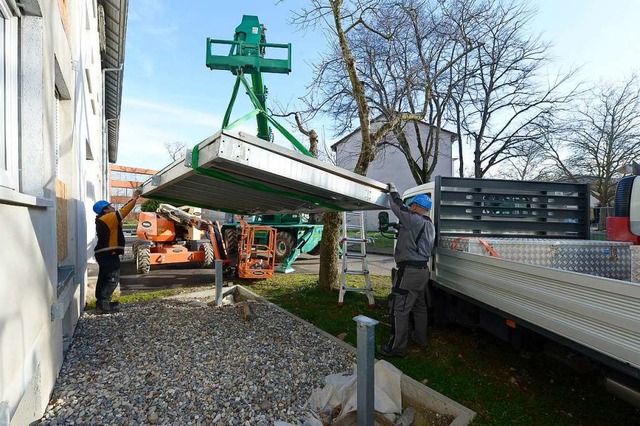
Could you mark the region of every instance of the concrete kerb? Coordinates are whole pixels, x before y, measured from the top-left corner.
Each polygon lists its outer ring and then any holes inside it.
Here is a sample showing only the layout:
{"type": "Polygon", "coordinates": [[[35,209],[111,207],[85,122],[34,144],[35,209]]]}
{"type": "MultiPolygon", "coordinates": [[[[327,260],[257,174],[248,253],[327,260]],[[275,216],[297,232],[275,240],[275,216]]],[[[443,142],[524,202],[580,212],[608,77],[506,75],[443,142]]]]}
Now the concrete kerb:
{"type": "MultiPolygon", "coordinates": [[[[462,426],[470,424],[477,413],[438,392],[404,374],[401,380],[401,388],[403,399],[407,400],[410,404],[415,406],[420,404],[425,408],[440,414],[453,416],[454,420],[449,426],[462,426]]],[[[312,324],[294,315],[275,304],[239,285],[224,288],[223,297],[233,293],[239,300],[255,300],[264,303],[302,323],[316,329],[319,333],[352,353],[356,354],[356,348],[334,336],[318,328],[312,324]]],[[[204,299],[215,298],[215,289],[186,293],[165,298],[175,300],[204,299]]]]}

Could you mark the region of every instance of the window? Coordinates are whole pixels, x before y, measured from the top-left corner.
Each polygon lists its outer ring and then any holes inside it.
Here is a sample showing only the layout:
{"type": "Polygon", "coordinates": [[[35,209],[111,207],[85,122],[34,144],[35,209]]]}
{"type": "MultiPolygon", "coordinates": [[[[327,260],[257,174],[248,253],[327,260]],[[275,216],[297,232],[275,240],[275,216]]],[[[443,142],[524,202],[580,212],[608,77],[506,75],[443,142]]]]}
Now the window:
{"type": "Polygon", "coordinates": [[[1,90],[0,97],[0,186],[16,190],[18,189],[17,167],[18,161],[17,103],[18,97],[18,20],[11,12],[6,0],[0,0],[0,86],[1,90]]]}

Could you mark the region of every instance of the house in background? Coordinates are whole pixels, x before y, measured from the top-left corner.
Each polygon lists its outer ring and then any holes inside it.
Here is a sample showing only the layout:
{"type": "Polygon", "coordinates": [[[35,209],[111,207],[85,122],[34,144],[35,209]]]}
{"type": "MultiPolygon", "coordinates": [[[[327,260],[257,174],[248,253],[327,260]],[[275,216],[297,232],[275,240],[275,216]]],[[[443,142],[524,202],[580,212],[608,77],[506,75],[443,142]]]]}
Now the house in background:
{"type": "MultiPolygon", "coordinates": [[[[383,183],[393,182],[401,194],[407,189],[418,185],[412,175],[404,153],[394,146],[387,145],[376,152],[376,158],[370,165],[366,176],[383,183]]],[[[360,128],[358,128],[332,145],[331,150],[336,153],[336,165],[348,170],[354,170],[360,152],[361,142],[360,128]]],[[[456,134],[445,130],[440,130],[439,151],[437,162],[432,176],[453,176],[453,167],[452,148],[456,138],[456,134]]],[[[412,150],[412,155],[415,161],[419,159],[418,142],[414,125],[406,125],[405,133],[412,150]]],[[[377,230],[377,217],[378,211],[365,212],[365,226],[368,231],[377,230]]],[[[430,128],[428,123],[420,121],[418,127],[422,140],[425,140],[430,128]]],[[[378,118],[371,122],[372,132],[382,126],[378,118]]],[[[389,134],[386,138],[394,138],[393,134],[389,134]]]]}
{"type": "Polygon", "coordinates": [[[118,120],[122,90],[124,47],[128,0],[0,0],[0,19],[3,42],[0,47],[3,64],[0,80],[4,88],[0,114],[0,214],[5,244],[0,247],[0,424],[25,425],[37,420],[44,413],[76,325],[84,306],[84,291],[87,278],[87,261],[92,255],[95,233],[92,206],[96,200],[109,197],[108,164],[116,161],[118,142],[118,120]]]}

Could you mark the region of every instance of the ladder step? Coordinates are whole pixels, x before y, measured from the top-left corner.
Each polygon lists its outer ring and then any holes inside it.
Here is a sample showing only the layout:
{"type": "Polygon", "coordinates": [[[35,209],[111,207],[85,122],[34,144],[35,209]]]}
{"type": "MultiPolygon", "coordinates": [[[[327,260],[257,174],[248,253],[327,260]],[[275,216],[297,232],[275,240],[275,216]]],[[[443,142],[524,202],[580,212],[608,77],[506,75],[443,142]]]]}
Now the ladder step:
{"type": "Polygon", "coordinates": [[[364,243],[368,242],[368,239],[364,238],[360,238],[346,237],[348,238],[343,238],[343,241],[345,241],[348,243],[364,243]]]}
{"type": "Polygon", "coordinates": [[[345,274],[350,275],[368,275],[370,271],[366,270],[351,270],[345,269],[344,272],[345,274]]]}
{"type": "Polygon", "coordinates": [[[342,258],[341,285],[338,306],[344,305],[344,296],[346,292],[352,291],[365,294],[371,307],[376,305],[371,285],[366,257],[366,243],[373,241],[373,238],[368,238],[365,229],[364,212],[343,212],[342,235],[339,241],[342,246],[342,258]],[[346,287],[346,275],[353,275],[364,276],[366,285],[362,287],[346,287]],[[347,261],[357,261],[359,260],[363,263],[356,265],[349,265],[347,261]]]}
{"type": "Polygon", "coordinates": [[[351,287],[343,287],[344,290],[348,291],[365,292],[369,292],[373,290],[371,289],[365,288],[351,287]]]}
{"type": "Polygon", "coordinates": [[[356,253],[352,253],[346,252],[345,255],[347,258],[356,259],[362,259],[366,258],[366,254],[356,253]]]}

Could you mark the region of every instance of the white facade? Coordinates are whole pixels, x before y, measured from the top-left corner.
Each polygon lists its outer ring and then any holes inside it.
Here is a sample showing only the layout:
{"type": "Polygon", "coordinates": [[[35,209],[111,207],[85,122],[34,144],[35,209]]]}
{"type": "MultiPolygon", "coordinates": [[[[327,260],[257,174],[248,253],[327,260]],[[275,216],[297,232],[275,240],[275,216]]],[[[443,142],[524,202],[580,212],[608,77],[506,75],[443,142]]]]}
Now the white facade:
{"type": "Polygon", "coordinates": [[[0,246],[0,424],[23,425],[38,419],[44,412],[76,324],[84,306],[84,291],[87,275],[87,259],[92,254],[93,225],[86,222],[95,216],[90,210],[95,199],[105,198],[103,182],[107,177],[106,155],[103,158],[101,59],[97,0],[0,0],[0,16],[4,29],[4,67],[1,75],[7,88],[2,108],[6,125],[0,137],[0,220],[3,224],[5,243],[0,246]]]}
{"type": "MultiPolygon", "coordinates": [[[[407,160],[403,152],[392,146],[388,146],[376,153],[376,158],[370,165],[366,176],[383,183],[393,182],[401,194],[407,189],[418,185],[412,175],[407,160]]],[[[361,146],[360,128],[332,145],[332,150],[336,152],[336,162],[338,166],[349,170],[353,170],[357,161],[361,146]]],[[[453,168],[452,147],[455,140],[455,134],[441,129],[440,135],[438,159],[432,176],[453,176],[453,168]]],[[[417,162],[420,157],[416,133],[412,124],[408,124],[405,128],[405,133],[412,150],[412,156],[417,162]]],[[[367,230],[377,230],[377,217],[378,211],[365,212],[365,225],[367,230]]],[[[429,129],[429,124],[422,122],[418,123],[423,144],[429,129]]],[[[380,124],[374,121],[371,126],[373,131],[379,128],[380,124]]],[[[389,134],[386,138],[394,138],[393,134],[389,134]]],[[[394,218],[393,214],[389,215],[394,218]]]]}

